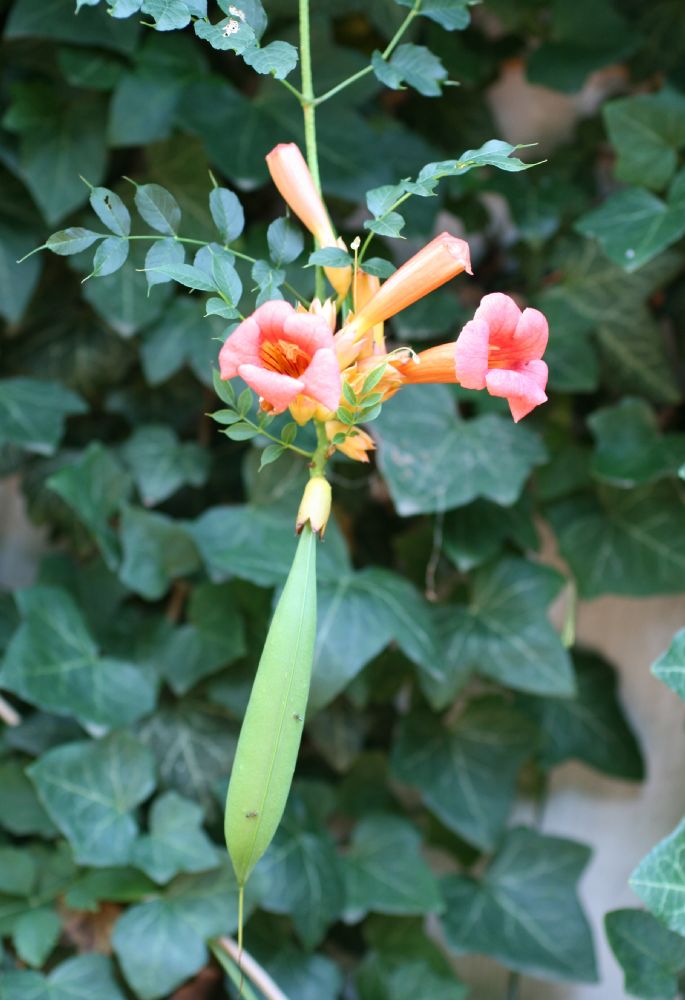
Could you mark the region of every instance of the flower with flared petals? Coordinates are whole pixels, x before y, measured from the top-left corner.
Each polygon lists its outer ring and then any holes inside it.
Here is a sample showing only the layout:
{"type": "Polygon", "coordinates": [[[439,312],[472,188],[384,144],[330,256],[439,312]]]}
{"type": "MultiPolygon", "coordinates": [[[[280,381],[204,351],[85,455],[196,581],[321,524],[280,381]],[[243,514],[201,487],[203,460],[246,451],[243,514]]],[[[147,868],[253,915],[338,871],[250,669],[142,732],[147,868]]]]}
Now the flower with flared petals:
{"type": "Polygon", "coordinates": [[[359,339],[369,330],[401,311],[464,271],[471,274],[469,247],[465,241],[443,232],[401,266],[357,312],[341,333],[350,333],[359,339]]]}
{"type": "Polygon", "coordinates": [[[240,324],[224,343],[219,355],[221,378],[225,380],[239,376],[262,397],[263,405],[274,413],[282,413],[301,397],[326,414],[336,411],[341,396],[341,378],[330,327],[324,318],[313,314],[297,312],[288,302],[278,300],[266,302],[240,324]]]}
{"type": "Polygon", "coordinates": [[[514,421],[518,421],[548,399],[545,391],[548,375],[547,365],[541,360],[548,341],[548,324],[544,314],[530,307],[522,312],[512,298],[502,293],[492,293],[483,298],[472,320],[465,325],[458,337],[455,351],[456,373],[458,380],[465,388],[476,389],[486,388],[492,396],[507,398],[514,421]]]}
{"type": "MultiPolygon", "coordinates": [[[[321,248],[336,247],[346,249],[344,242],[336,236],[326,209],[304,158],[298,146],[294,143],[280,143],[265,158],[273,181],[279,192],[291,210],[315,238],[321,248]]],[[[346,295],[350,285],[352,273],[350,266],[343,268],[324,268],[327,277],[339,296],[346,295]]]]}
{"type": "Polygon", "coordinates": [[[349,426],[340,421],[331,420],[326,422],[325,428],[329,442],[338,434],[346,434],[344,441],[335,445],[336,449],[351,459],[362,462],[369,462],[368,452],[375,449],[375,443],[368,433],[357,426],[350,432],[349,426]]]}

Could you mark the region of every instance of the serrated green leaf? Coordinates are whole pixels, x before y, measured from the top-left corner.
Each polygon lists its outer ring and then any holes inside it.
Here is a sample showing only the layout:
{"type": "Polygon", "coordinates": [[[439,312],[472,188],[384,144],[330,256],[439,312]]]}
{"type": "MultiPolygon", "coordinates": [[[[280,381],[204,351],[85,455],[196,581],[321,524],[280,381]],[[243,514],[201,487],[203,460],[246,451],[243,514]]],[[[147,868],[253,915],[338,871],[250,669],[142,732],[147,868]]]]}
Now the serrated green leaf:
{"type": "Polygon", "coordinates": [[[103,187],[96,187],[91,189],[89,198],[91,206],[100,219],[108,229],[116,235],[122,237],[126,237],[130,234],[131,224],[130,214],[122,200],[115,192],[103,187]]]}
{"type": "Polygon", "coordinates": [[[175,236],[181,220],[181,210],[172,194],[160,185],[154,184],[136,185],[135,198],[136,207],[143,220],[153,229],[167,236],[175,236]]]}
{"type": "MultiPolygon", "coordinates": [[[[421,4],[417,11],[417,13],[434,21],[448,31],[465,29],[470,24],[470,14],[468,9],[474,0],[422,0],[421,4]]],[[[414,7],[414,0],[395,0],[395,2],[404,7],[414,7]]]]}
{"type": "Polygon", "coordinates": [[[101,867],[128,863],[138,831],[132,810],[150,795],[155,786],[152,758],[150,752],[128,733],[115,733],[97,742],[87,741],[65,744],[47,752],[28,771],[41,800],[54,821],[70,842],[77,862],[101,867]]]}
{"type": "Polygon", "coordinates": [[[298,50],[291,44],[284,41],[273,41],[262,47],[256,46],[245,49],[242,54],[244,61],[258,73],[272,76],[277,79],[285,79],[298,64],[298,50]]]}
{"type": "Polygon", "coordinates": [[[210,191],[209,204],[212,218],[224,242],[229,243],[238,238],[243,230],[245,221],[243,208],[237,196],[229,189],[218,187],[210,191]]]}
{"type": "Polygon", "coordinates": [[[402,44],[397,47],[389,60],[385,60],[379,51],[373,52],[371,65],[376,76],[384,85],[396,90],[401,89],[405,82],[424,96],[441,96],[442,88],[448,74],[440,59],[424,46],[409,44],[402,44]]]}

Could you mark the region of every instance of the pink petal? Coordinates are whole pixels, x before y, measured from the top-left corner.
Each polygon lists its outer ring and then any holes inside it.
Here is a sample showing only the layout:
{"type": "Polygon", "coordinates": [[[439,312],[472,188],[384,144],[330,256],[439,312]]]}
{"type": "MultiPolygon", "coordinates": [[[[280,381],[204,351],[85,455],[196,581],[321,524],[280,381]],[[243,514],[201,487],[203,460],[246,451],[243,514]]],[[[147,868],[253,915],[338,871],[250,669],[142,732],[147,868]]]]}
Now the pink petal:
{"type": "Polygon", "coordinates": [[[526,361],[542,358],[548,341],[548,322],[544,315],[535,308],[526,308],[521,315],[517,325],[514,337],[514,342],[521,354],[521,360],[526,361]]]}
{"type": "Polygon", "coordinates": [[[310,364],[302,376],[305,388],[305,393],[319,402],[329,410],[336,411],[339,405],[341,393],[341,383],[340,370],[335,352],[330,348],[324,348],[316,351],[310,364]]]}
{"type": "Polygon", "coordinates": [[[487,389],[491,395],[508,399],[513,419],[517,422],[548,399],[545,390],[548,374],[547,364],[540,360],[535,360],[521,366],[519,370],[495,369],[488,372],[486,378],[487,389]]]}
{"type": "Polygon", "coordinates": [[[263,368],[253,364],[245,364],[240,366],[238,373],[243,380],[269,404],[275,413],[283,412],[297,395],[305,389],[302,381],[263,368]]]}
{"type": "Polygon", "coordinates": [[[484,321],[489,326],[491,342],[498,344],[503,341],[507,341],[514,335],[521,315],[521,311],[512,298],[504,293],[496,292],[484,296],[475,314],[474,319],[484,321]]]}
{"type": "Polygon", "coordinates": [[[481,320],[475,319],[466,323],[459,335],[456,342],[455,353],[456,374],[459,381],[465,388],[474,389],[485,389],[488,364],[489,332],[488,324],[481,320]]]}
{"type": "Polygon", "coordinates": [[[296,344],[312,356],[319,348],[333,348],[333,335],[326,320],[319,316],[307,313],[293,312],[287,319],[283,325],[282,338],[296,344]]]}
{"type": "Polygon", "coordinates": [[[264,303],[255,310],[251,318],[258,322],[263,337],[273,340],[281,338],[283,327],[286,321],[295,311],[291,304],[283,300],[271,300],[264,303]]]}
{"type": "Polygon", "coordinates": [[[225,341],[219,353],[220,375],[223,380],[230,379],[238,373],[239,366],[243,364],[259,364],[260,327],[252,316],[244,320],[225,341]]]}

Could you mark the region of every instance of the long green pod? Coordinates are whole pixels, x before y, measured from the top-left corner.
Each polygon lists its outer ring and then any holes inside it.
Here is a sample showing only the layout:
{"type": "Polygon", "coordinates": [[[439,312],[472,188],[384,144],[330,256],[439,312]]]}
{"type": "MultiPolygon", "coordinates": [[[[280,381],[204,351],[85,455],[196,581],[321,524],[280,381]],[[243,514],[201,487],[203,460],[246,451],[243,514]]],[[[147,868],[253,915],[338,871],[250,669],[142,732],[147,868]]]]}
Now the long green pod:
{"type": "Polygon", "coordinates": [[[244,886],[253,868],[271,842],[284,811],[294,772],[300,743],[308,698],[316,634],[316,537],[308,523],[302,531],[293,563],[270,626],[256,675],[240,734],[226,799],[225,830],[226,842],[239,885],[244,886]]]}

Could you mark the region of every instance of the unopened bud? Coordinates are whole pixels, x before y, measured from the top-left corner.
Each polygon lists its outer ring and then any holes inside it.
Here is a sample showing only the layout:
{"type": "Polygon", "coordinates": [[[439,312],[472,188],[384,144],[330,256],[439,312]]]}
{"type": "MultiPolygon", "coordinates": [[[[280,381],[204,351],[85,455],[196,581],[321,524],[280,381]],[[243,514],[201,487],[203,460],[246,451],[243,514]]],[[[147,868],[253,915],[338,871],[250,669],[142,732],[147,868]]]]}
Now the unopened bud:
{"type": "Polygon", "coordinates": [[[313,533],[318,534],[323,537],[330,513],[332,493],[330,483],[322,476],[313,476],[307,483],[298,511],[296,525],[298,535],[308,522],[313,533]]]}

